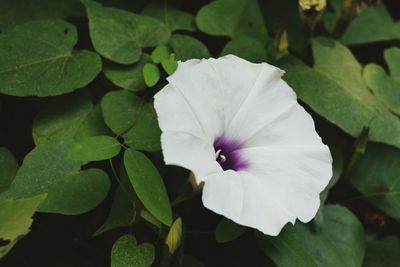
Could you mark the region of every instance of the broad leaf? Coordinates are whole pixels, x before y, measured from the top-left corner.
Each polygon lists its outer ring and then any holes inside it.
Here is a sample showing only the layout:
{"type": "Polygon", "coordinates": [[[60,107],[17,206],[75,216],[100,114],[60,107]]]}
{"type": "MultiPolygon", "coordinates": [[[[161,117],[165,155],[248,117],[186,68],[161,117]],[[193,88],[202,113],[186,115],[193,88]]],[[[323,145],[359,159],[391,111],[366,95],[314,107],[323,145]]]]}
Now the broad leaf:
{"type": "Polygon", "coordinates": [[[3,147],[0,147],[0,193],[7,189],[13,180],[17,172],[18,168],[19,168],[18,163],[15,158],[11,153],[10,151],[3,147]]]}
{"type": "Polygon", "coordinates": [[[121,87],[121,88],[136,92],[136,91],[140,91],[146,88],[146,86],[143,75],[142,71],[143,67],[146,63],[150,62],[150,57],[146,54],[142,54],[140,61],[131,66],[124,66],[113,63],[108,63],[104,65],[103,72],[107,79],[117,86],[121,87]]]}
{"type": "Polygon", "coordinates": [[[172,211],[168,195],[163,181],[158,171],[150,160],[143,154],[128,148],[125,153],[124,160],[125,167],[130,180],[137,195],[148,211],[157,219],[166,225],[171,225],[172,221],[172,211]]]}
{"type": "Polygon", "coordinates": [[[199,29],[204,32],[211,35],[219,35],[231,37],[243,34],[248,35],[261,40],[266,40],[268,35],[260,9],[257,0],[216,0],[202,7],[196,16],[196,23],[199,29]]]}
{"type": "Polygon", "coordinates": [[[232,54],[253,62],[257,63],[261,62],[265,62],[267,58],[267,53],[266,48],[262,42],[254,38],[246,36],[238,36],[226,44],[221,53],[221,55],[225,55],[232,54]]]}
{"type": "Polygon", "coordinates": [[[376,64],[372,63],[367,65],[364,69],[363,74],[364,79],[369,88],[373,91],[374,95],[384,103],[394,113],[398,115],[400,114],[400,101],[399,103],[400,95],[400,82],[397,81],[388,76],[383,68],[376,64]]]}
{"type": "Polygon", "coordinates": [[[112,248],[111,257],[111,267],[150,267],[154,260],[155,256],[155,250],[153,244],[146,243],[138,245],[136,239],[133,235],[124,235],[117,240],[114,244],[112,248]]]}
{"type": "Polygon", "coordinates": [[[99,106],[94,106],[88,94],[84,93],[74,94],[59,98],[49,103],[34,119],[32,132],[35,143],[39,144],[45,141],[58,140],[73,138],[79,140],[85,137],[108,134],[110,131],[105,124],[102,118],[100,108],[99,106]]]}
{"type": "Polygon", "coordinates": [[[94,136],[92,137],[88,137],[81,140],[75,143],[70,150],[69,155],[71,159],[83,162],[95,161],[99,161],[111,158],[115,156],[119,153],[121,149],[121,145],[116,139],[109,136],[94,136]]]}
{"type": "Polygon", "coordinates": [[[112,61],[123,64],[132,64],[139,60],[142,53],[142,48],[155,46],[167,42],[170,36],[169,32],[165,25],[157,20],[146,16],[136,14],[123,10],[112,8],[104,7],[100,4],[96,2],[88,0],[82,0],[86,7],[89,20],[90,35],[94,48],[104,57],[112,61]]]}
{"type": "Polygon", "coordinates": [[[160,131],[158,124],[157,117],[152,103],[147,102],[130,92],[121,90],[110,92],[104,96],[101,102],[101,107],[104,119],[106,123],[114,133],[124,138],[126,143],[132,148],[139,150],[152,151],[160,150],[160,131]]]}
{"type": "Polygon", "coordinates": [[[389,215],[396,218],[400,218],[400,150],[388,146],[376,144],[369,144],[365,154],[360,157],[353,167],[349,175],[350,180],[355,187],[362,193],[367,200],[389,215]]]}
{"type": "Polygon", "coordinates": [[[56,19],[64,19],[70,16],[76,16],[84,14],[84,9],[79,0],[42,0],[38,1],[24,0],[14,0],[12,1],[0,1],[0,30],[6,30],[18,24],[24,23],[33,20],[56,19]]]}
{"type": "Polygon", "coordinates": [[[81,163],[70,159],[68,154],[73,144],[72,140],[63,140],[59,141],[50,141],[39,145],[30,152],[25,158],[14,180],[9,189],[0,195],[0,199],[13,198],[17,199],[30,197],[44,193],[48,194],[46,200],[41,203],[38,210],[44,212],[67,214],[80,214],[89,211],[98,205],[106,196],[108,192],[110,184],[107,174],[103,171],[99,169],[88,169],[81,171],[80,168],[81,163]]]}
{"type": "Polygon", "coordinates": [[[72,50],[78,39],[76,28],[72,24],[62,21],[55,20],[53,21],[35,21],[17,26],[11,30],[0,34],[0,93],[16,96],[51,96],[64,94],[85,86],[93,80],[101,70],[101,62],[100,58],[97,54],[90,51],[82,50],[72,50]]]}
{"type": "Polygon", "coordinates": [[[2,258],[16,243],[20,238],[28,233],[33,220],[32,217],[38,206],[46,197],[46,193],[28,198],[24,198],[16,200],[9,199],[0,201],[0,240],[9,241],[9,243],[4,246],[0,246],[0,258],[2,258]]]}
{"type": "Polygon", "coordinates": [[[370,92],[362,78],[361,73],[361,66],[347,48],[339,43],[329,39],[323,38],[318,38],[313,41],[314,64],[314,68],[310,68],[300,61],[290,57],[286,58],[281,62],[280,67],[286,70],[286,74],[283,77],[296,92],[299,98],[312,108],[316,112],[354,137],[358,137],[361,133],[364,127],[369,127],[369,139],[373,141],[381,142],[400,147],[400,120],[386,108],[387,107],[370,92]]]}
{"type": "Polygon", "coordinates": [[[382,41],[388,41],[396,39],[400,39],[400,23],[397,22],[395,23],[388,12],[383,4],[372,6],[373,7],[364,6],[363,10],[358,14],[356,18],[351,21],[348,27],[342,36],[341,41],[346,44],[351,45],[368,43],[382,41]]]}
{"type": "Polygon", "coordinates": [[[143,9],[142,14],[159,20],[165,24],[168,29],[172,32],[173,31],[179,30],[194,31],[195,29],[194,16],[187,12],[181,10],[168,7],[166,9],[164,6],[155,4],[150,4],[143,9]]]}
{"type": "Polygon", "coordinates": [[[228,242],[234,240],[238,238],[246,232],[247,228],[241,225],[237,224],[230,220],[225,218],[224,218],[218,223],[215,234],[216,240],[219,243],[223,243],[228,242]]]}
{"type": "Polygon", "coordinates": [[[206,58],[211,57],[207,47],[203,43],[196,39],[187,35],[179,34],[174,34],[171,38],[170,43],[177,60],[183,61],[194,58],[206,58]]]}
{"type": "Polygon", "coordinates": [[[364,256],[365,247],[363,227],[357,219],[351,212],[344,208],[339,206],[328,206],[323,209],[324,223],[320,232],[313,232],[305,225],[298,222],[294,226],[288,225],[284,228],[278,237],[271,237],[260,234],[258,235],[261,248],[274,262],[279,267],[317,267],[321,266],[328,267],[335,267],[339,266],[350,267],[360,267],[364,256]]]}

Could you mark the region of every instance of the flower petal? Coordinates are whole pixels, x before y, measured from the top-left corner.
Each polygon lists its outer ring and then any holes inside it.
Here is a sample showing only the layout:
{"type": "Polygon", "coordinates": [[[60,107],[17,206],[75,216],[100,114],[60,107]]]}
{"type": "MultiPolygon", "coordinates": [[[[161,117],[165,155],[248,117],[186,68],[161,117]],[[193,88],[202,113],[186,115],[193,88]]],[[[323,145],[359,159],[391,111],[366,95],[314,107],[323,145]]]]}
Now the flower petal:
{"type": "MultiPolygon", "coordinates": [[[[242,150],[243,156],[251,160],[248,171],[258,179],[263,180],[272,180],[279,184],[286,190],[280,195],[276,195],[276,199],[282,202],[291,213],[304,222],[310,221],[315,215],[320,205],[319,194],[327,185],[332,175],[332,159],[328,147],[323,145],[306,146],[277,146],[274,145],[270,146],[249,148],[242,150]]],[[[266,193],[276,190],[275,188],[264,188],[266,193]]]]}
{"type": "Polygon", "coordinates": [[[284,194],[284,188],[273,180],[262,180],[247,172],[240,172],[226,171],[222,174],[215,174],[207,177],[203,192],[203,205],[219,214],[221,214],[237,223],[258,229],[265,234],[276,236],[287,222],[295,222],[295,216],[288,211],[281,199],[282,194],[284,194]]]}
{"type": "Polygon", "coordinates": [[[222,168],[215,160],[215,152],[213,146],[205,142],[196,136],[189,133],[181,132],[165,131],[161,137],[161,142],[165,163],[167,164],[179,166],[190,170],[194,173],[196,181],[199,184],[204,181],[207,175],[218,172],[222,172],[222,168]]]}
{"type": "Polygon", "coordinates": [[[222,133],[223,129],[223,107],[220,102],[221,94],[220,85],[216,74],[211,67],[208,60],[189,60],[184,62],[179,62],[178,68],[174,74],[167,78],[170,84],[180,92],[190,108],[196,119],[199,123],[207,140],[211,140],[213,143],[214,138],[222,133]]]}

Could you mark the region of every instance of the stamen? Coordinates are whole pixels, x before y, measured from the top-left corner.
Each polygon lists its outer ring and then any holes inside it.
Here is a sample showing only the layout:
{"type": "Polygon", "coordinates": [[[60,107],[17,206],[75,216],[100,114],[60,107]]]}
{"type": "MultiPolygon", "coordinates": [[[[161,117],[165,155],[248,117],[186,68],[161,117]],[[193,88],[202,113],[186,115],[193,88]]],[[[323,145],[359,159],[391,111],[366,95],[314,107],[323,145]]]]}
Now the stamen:
{"type": "Polygon", "coordinates": [[[219,158],[218,162],[221,164],[225,162],[226,162],[226,157],[224,155],[220,155],[219,158]]]}
{"type": "Polygon", "coordinates": [[[215,158],[218,159],[219,156],[222,150],[223,149],[218,149],[215,154],[215,158]]]}

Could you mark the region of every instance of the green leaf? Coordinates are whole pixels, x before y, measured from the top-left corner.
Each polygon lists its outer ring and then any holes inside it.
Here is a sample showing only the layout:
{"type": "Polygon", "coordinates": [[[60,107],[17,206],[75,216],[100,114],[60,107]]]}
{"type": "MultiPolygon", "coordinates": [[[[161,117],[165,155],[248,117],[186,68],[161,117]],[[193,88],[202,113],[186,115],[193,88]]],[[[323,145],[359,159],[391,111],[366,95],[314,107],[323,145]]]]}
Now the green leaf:
{"type": "Polygon", "coordinates": [[[132,224],[136,216],[136,213],[133,205],[133,201],[124,188],[120,186],[116,190],[110,212],[106,220],[103,224],[94,234],[96,236],[101,234],[109,230],[128,225],[132,224]]]}
{"type": "Polygon", "coordinates": [[[241,225],[237,224],[230,220],[225,218],[224,218],[218,223],[215,234],[216,238],[216,242],[221,243],[229,242],[234,240],[238,238],[244,234],[246,232],[247,228],[241,225]]]}
{"type": "Polygon", "coordinates": [[[41,203],[38,210],[43,212],[58,213],[70,215],[84,213],[96,207],[106,196],[110,187],[110,183],[106,173],[99,169],[88,169],[81,171],[80,168],[81,163],[69,159],[69,152],[73,144],[73,140],[61,140],[59,141],[49,141],[39,145],[30,152],[25,158],[14,180],[9,189],[0,195],[0,199],[13,198],[17,199],[30,197],[44,193],[48,194],[46,200],[41,203]]]}
{"type": "Polygon", "coordinates": [[[101,70],[101,61],[99,56],[95,53],[84,50],[72,50],[78,39],[76,28],[73,25],[63,21],[53,20],[55,21],[34,21],[16,27],[9,31],[0,34],[0,78],[0,93],[16,96],[53,96],[68,93],[85,86],[93,80],[101,70]]]}
{"type": "Polygon", "coordinates": [[[24,0],[14,0],[12,1],[0,1],[0,30],[4,31],[17,25],[23,23],[33,20],[56,19],[65,19],[69,16],[80,16],[85,12],[79,0],[42,0],[38,1],[24,0]]]}
{"type": "Polygon", "coordinates": [[[278,267],[317,267],[321,266],[328,267],[335,267],[339,266],[352,267],[357,267],[361,266],[365,251],[364,234],[363,227],[357,219],[351,212],[344,208],[339,206],[332,206],[328,205],[323,209],[324,223],[320,232],[316,233],[312,231],[305,225],[298,222],[294,226],[288,225],[284,228],[278,237],[272,237],[258,234],[259,243],[264,253],[268,255],[278,267]]]}
{"type": "Polygon", "coordinates": [[[393,148],[393,147],[371,143],[364,154],[360,157],[351,170],[349,176],[351,182],[364,196],[367,200],[389,215],[396,218],[400,218],[400,150],[393,148]]]}
{"type": "Polygon", "coordinates": [[[75,143],[72,147],[69,154],[70,158],[74,160],[84,162],[95,161],[99,161],[112,158],[120,153],[121,147],[120,143],[115,138],[108,136],[94,136],[92,137],[88,137],[81,140],[75,143]]]}
{"type": "Polygon", "coordinates": [[[104,119],[106,123],[114,133],[124,138],[126,143],[132,148],[139,150],[152,151],[157,151],[161,149],[160,140],[160,136],[161,132],[158,126],[157,116],[152,103],[146,102],[132,93],[127,91],[122,90],[110,92],[104,96],[101,102],[101,106],[104,119]]]}
{"type": "Polygon", "coordinates": [[[389,48],[384,51],[384,57],[389,69],[391,77],[397,81],[400,82],[400,48],[394,47],[390,48],[389,48]]]}
{"type": "Polygon", "coordinates": [[[195,17],[196,23],[199,29],[204,32],[211,35],[219,35],[231,37],[243,34],[262,40],[266,40],[268,35],[260,9],[257,0],[216,0],[202,7],[195,17]]]}
{"type": "Polygon", "coordinates": [[[150,267],[154,261],[155,257],[155,250],[153,245],[148,243],[137,245],[137,241],[133,235],[124,235],[117,240],[114,244],[112,248],[111,257],[111,267],[150,267]]]}
{"type": "Polygon", "coordinates": [[[178,30],[195,31],[194,16],[187,12],[180,10],[168,7],[169,8],[164,8],[164,6],[156,4],[150,4],[143,9],[142,14],[156,19],[162,21],[171,32],[178,30]]]}
{"type": "Polygon", "coordinates": [[[0,193],[6,190],[9,186],[13,180],[16,174],[19,167],[18,163],[14,156],[10,153],[10,151],[3,147],[0,147],[0,193]]]}
{"type": "Polygon", "coordinates": [[[146,54],[142,54],[140,61],[131,66],[124,66],[117,64],[112,63],[108,63],[104,66],[103,71],[107,79],[117,86],[135,92],[143,90],[147,87],[145,83],[143,75],[142,70],[145,64],[151,61],[149,56],[146,54]]]}
{"type": "Polygon", "coordinates": [[[182,220],[181,218],[177,218],[171,226],[166,238],[165,242],[168,247],[168,250],[170,254],[174,254],[181,244],[182,242],[182,220]]]}
{"type": "Polygon", "coordinates": [[[56,99],[49,103],[34,119],[32,134],[36,145],[45,141],[60,140],[71,138],[78,140],[86,137],[98,135],[105,135],[110,133],[110,131],[104,123],[99,106],[94,106],[88,94],[82,93],[64,96],[56,99]]]}
{"type": "Polygon", "coordinates": [[[136,196],[129,179],[124,166],[123,161],[121,161],[119,168],[119,185],[116,190],[114,196],[111,208],[107,218],[103,225],[94,233],[94,237],[95,236],[99,235],[109,230],[116,228],[133,224],[135,220],[137,215],[135,202],[137,201],[137,196],[136,196]]]}
{"type": "Polygon", "coordinates": [[[169,58],[165,59],[161,62],[161,64],[163,68],[167,73],[168,75],[172,75],[176,70],[178,66],[178,64],[175,58],[174,54],[171,54],[171,56],[169,58]]]}
{"type": "Polygon", "coordinates": [[[231,54],[235,55],[255,63],[264,62],[267,60],[267,55],[266,48],[261,41],[251,37],[245,36],[239,36],[234,38],[229,42],[226,45],[221,53],[221,56],[231,54]]]}
{"type": "Polygon", "coordinates": [[[388,41],[396,39],[400,39],[400,23],[395,23],[388,12],[383,4],[379,4],[371,7],[365,6],[355,19],[352,20],[343,35],[341,40],[344,44],[351,45],[368,43],[382,41],[388,41]]]}
{"type": "Polygon", "coordinates": [[[150,160],[143,154],[128,148],[125,153],[124,160],[125,167],[130,180],[135,191],[138,197],[149,212],[160,221],[166,225],[171,225],[172,221],[172,212],[170,203],[164,183],[158,171],[150,160]]]}
{"type": "Polygon", "coordinates": [[[160,79],[160,72],[157,66],[151,63],[146,63],[143,68],[143,74],[144,80],[147,86],[152,87],[157,84],[160,79]]]}
{"type": "Polygon", "coordinates": [[[142,48],[156,46],[167,42],[170,36],[168,29],[162,23],[155,19],[126,11],[113,8],[104,7],[100,4],[96,2],[88,0],[81,0],[86,7],[89,20],[89,27],[91,40],[96,51],[106,58],[112,61],[123,64],[132,64],[139,60],[142,53],[142,48]]]}
{"type": "Polygon", "coordinates": [[[0,259],[7,254],[10,249],[14,246],[21,237],[27,234],[31,225],[33,220],[32,217],[36,210],[39,204],[46,198],[46,194],[42,194],[28,198],[24,198],[16,200],[8,199],[0,202],[0,240],[9,241],[9,243],[4,246],[0,246],[0,259]]]}
{"type": "Polygon", "coordinates": [[[399,253],[400,249],[400,245],[399,238],[395,236],[389,236],[381,240],[367,240],[366,252],[364,262],[362,266],[365,267],[400,267],[400,255],[399,253]]]}
{"type": "Polygon", "coordinates": [[[209,58],[210,54],[207,47],[203,43],[196,39],[187,35],[179,34],[172,35],[169,45],[170,44],[174,52],[176,59],[183,61],[194,58],[209,58]]]}
{"type": "Polygon", "coordinates": [[[281,62],[280,67],[286,70],[286,74],[283,77],[296,92],[299,98],[312,108],[316,112],[354,137],[358,137],[362,131],[364,127],[369,127],[369,140],[389,144],[400,147],[400,120],[393,114],[370,92],[362,78],[361,73],[361,66],[347,48],[339,43],[329,39],[323,38],[318,38],[313,41],[314,64],[314,68],[310,68],[298,60],[288,57],[281,62]]]}
{"type": "Polygon", "coordinates": [[[394,113],[398,115],[400,114],[400,104],[398,100],[400,99],[400,82],[397,81],[388,76],[383,68],[376,64],[373,63],[366,65],[363,71],[363,76],[365,81],[369,88],[373,91],[374,95],[384,103],[394,113]]]}
{"type": "Polygon", "coordinates": [[[157,64],[162,62],[164,59],[168,59],[170,56],[170,52],[168,47],[164,45],[160,45],[155,48],[152,53],[151,56],[153,63],[157,64]]]}

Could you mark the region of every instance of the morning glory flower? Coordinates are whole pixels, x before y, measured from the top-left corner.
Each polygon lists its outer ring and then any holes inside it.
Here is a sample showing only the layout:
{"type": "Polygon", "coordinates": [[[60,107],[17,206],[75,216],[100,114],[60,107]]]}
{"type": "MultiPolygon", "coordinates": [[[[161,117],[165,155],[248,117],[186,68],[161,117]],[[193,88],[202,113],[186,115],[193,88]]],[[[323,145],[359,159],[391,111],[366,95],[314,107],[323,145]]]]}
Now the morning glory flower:
{"type": "Polygon", "coordinates": [[[198,184],[204,183],[202,198],[204,206],[213,211],[226,217],[239,224],[255,228],[269,235],[277,236],[285,224],[289,222],[294,223],[297,217],[301,222],[308,222],[314,217],[320,205],[319,194],[327,185],[332,175],[332,158],[328,147],[324,145],[315,130],[313,119],[297,101],[295,92],[281,79],[283,71],[267,63],[255,64],[232,55],[228,55],[217,59],[194,59],[179,63],[178,70],[167,79],[169,83],[155,95],[155,107],[162,132],[161,141],[164,159],[166,164],[179,166],[191,170],[198,184]]]}

